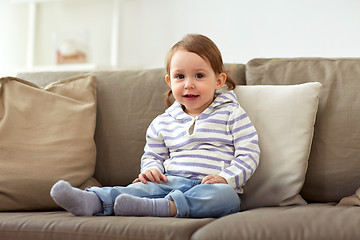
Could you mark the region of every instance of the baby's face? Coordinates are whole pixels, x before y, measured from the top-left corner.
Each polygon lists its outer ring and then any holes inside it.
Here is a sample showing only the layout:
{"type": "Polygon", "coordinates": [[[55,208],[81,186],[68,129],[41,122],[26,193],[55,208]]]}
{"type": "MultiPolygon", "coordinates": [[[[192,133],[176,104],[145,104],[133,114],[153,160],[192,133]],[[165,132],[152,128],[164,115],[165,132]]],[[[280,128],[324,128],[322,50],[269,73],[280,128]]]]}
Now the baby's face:
{"type": "Polygon", "coordinates": [[[209,62],[198,55],[194,53],[183,50],[177,50],[172,57],[170,67],[170,75],[166,76],[166,80],[172,90],[173,96],[178,102],[184,106],[185,112],[192,116],[197,116],[203,112],[210,105],[214,99],[215,90],[222,88],[223,83],[221,79],[221,74],[216,74],[213,70],[209,62]]]}

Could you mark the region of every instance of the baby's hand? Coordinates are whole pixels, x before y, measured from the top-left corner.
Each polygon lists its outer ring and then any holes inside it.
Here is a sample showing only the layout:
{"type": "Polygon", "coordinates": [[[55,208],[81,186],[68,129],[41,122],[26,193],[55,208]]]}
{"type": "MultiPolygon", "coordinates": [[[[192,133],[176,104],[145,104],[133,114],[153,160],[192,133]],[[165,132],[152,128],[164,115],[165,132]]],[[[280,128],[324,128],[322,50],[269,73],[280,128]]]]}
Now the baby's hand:
{"type": "Polygon", "coordinates": [[[146,173],[140,173],[137,179],[134,180],[133,183],[140,182],[144,183],[145,185],[147,182],[148,181],[152,182],[156,181],[157,183],[161,183],[161,181],[168,182],[168,180],[166,176],[157,169],[152,168],[154,169],[149,169],[144,172],[146,173]]]}
{"type": "Polygon", "coordinates": [[[201,184],[208,184],[221,183],[226,184],[228,183],[226,179],[218,175],[208,175],[202,180],[201,184]]]}

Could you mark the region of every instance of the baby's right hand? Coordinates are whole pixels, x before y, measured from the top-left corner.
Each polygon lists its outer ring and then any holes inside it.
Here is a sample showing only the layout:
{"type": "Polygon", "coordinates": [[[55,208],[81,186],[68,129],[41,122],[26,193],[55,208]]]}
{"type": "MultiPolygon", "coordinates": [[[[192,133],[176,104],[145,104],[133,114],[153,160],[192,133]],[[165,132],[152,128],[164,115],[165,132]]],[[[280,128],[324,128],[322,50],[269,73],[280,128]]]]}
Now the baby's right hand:
{"type": "Polygon", "coordinates": [[[161,181],[168,182],[168,180],[166,176],[157,169],[153,168],[154,169],[149,169],[144,172],[146,173],[140,173],[137,179],[134,180],[133,183],[140,182],[144,183],[145,185],[147,182],[148,181],[152,182],[156,181],[157,183],[161,183],[161,181]]]}

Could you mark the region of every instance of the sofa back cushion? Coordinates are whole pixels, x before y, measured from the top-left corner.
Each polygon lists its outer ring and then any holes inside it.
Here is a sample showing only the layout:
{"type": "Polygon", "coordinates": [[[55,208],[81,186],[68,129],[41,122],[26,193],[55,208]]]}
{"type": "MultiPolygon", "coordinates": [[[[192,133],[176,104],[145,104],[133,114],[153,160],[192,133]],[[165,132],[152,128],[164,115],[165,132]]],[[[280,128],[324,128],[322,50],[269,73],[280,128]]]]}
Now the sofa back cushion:
{"type": "Polygon", "coordinates": [[[360,59],[332,59],[310,58],[294,58],[292,59],[256,59],[249,61],[246,67],[246,80],[248,85],[269,84],[296,84],[308,82],[321,82],[323,86],[320,99],[313,141],[305,183],[301,193],[306,200],[320,202],[339,201],[342,197],[352,195],[360,185],[360,173],[359,169],[360,163],[360,130],[359,126],[360,120],[360,97],[359,93],[360,85],[360,59]]]}
{"type": "MultiPolygon", "coordinates": [[[[146,130],[153,119],[158,115],[164,112],[166,108],[164,97],[164,93],[168,88],[164,78],[165,74],[165,69],[158,69],[123,71],[110,71],[94,72],[97,78],[97,120],[95,134],[95,140],[97,152],[96,164],[96,168],[94,176],[103,186],[127,185],[133,181],[138,175],[140,171],[140,160],[144,151],[146,130]]],[[[46,85],[53,81],[75,75],[80,74],[80,72],[44,72],[40,73],[22,73],[17,75],[27,80],[33,81],[42,86],[46,85]]],[[[245,84],[245,65],[241,64],[235,64],[233,65],[226,65],[231,71],[229,74],[237,84],[245,84]]]]}

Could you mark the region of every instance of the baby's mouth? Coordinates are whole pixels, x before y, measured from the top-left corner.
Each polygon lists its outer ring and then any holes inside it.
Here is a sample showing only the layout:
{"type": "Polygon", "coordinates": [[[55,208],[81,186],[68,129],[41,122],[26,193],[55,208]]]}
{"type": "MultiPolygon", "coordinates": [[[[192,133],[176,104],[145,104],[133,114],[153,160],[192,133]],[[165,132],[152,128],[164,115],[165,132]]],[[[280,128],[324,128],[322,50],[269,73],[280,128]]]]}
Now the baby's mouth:
{"type": "Polygon", "coordinates": [[[198,95],[190,94],[186,94],[182,96],[188,100],[193,100],[197,98],[198,97],[200,96],[198,95]]]}

